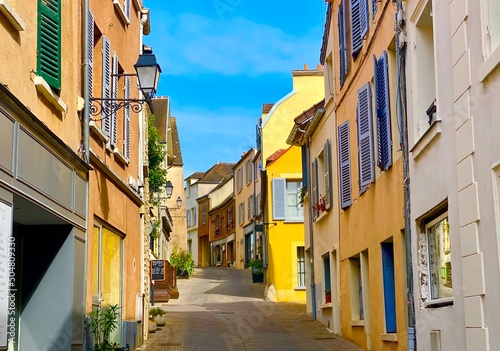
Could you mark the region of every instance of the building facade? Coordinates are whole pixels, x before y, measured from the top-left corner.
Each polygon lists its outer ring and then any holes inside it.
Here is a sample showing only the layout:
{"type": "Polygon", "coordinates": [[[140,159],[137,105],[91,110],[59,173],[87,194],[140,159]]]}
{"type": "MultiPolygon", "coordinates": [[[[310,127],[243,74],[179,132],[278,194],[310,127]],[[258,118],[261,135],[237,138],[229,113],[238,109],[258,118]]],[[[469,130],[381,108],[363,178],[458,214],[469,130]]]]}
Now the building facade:
{"type": "Polygon", "coordinates": [[[185,200],[187,233],[187,249],[192,255],[195,266],[198,266],[198,204],[196,200],[197,199],[199,190],[197,182],[204,174],[203,172],[196,172],[185,179],[185,200]]]}
{"type": "Polygon", "coordinates": [[[85,301],[84,297],[86,228],[88,217],[86,197],[90,168],[85,160],[82,146],[84,125],[83,120],[82,62],[81,53],[82,14],[79,4],[56,1],[3,1],[0,5],[0,35],[2,44],[0,74],[0,217],[1,254],[0,295],[2,314],[0,321],[0,348],[14,350],[49,349],[83,350],[85,301]]]}

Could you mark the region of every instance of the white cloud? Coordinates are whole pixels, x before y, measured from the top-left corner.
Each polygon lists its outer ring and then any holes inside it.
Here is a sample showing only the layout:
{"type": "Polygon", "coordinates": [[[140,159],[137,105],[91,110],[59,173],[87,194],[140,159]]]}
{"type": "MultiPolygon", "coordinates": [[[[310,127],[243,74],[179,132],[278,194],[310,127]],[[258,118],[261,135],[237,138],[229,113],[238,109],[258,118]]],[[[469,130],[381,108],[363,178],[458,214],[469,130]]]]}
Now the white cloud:
{"type": "Polygon", "coordinates": [[[304,62],[304,56],[316,60],[319,55],[319,43],[315,35],[304,37],[299,37],[288,34],[278,28],[265,24],[261,24],[239,17],[228,19],[223,21],[195,14],[182,14],[175,17],[169,16],[158,22],[152,33],[152,45],[165,73],[173,75],[204,73],[216,73],[224,75],[233,75],[246,74],[251,76],[269,73],[289,72],[293,69],[299,69],[306,63],[315,66],[313,62],[304,62]]]}

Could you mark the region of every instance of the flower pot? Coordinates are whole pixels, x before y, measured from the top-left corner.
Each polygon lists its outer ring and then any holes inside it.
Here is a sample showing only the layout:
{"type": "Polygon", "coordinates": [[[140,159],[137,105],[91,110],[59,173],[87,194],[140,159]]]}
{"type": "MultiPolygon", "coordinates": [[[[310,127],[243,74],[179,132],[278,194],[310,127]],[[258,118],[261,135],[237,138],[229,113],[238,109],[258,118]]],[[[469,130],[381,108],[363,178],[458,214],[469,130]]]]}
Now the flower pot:
{"type": "Polygon", "coordinates": [[[331,295],[326,295],[325,298],[325,303],[331,303],[331,295]]]}
{"type": "Polygon", "coordinates": [[[166,313],[162,315],[157,315],[155,318],[156,325],[159,326],[163,326],[165,325],[167,320],[166,313]]]}
{"type": "Polygon", "coordinates": [[[258,283],[263,282],[263,273],[256,273],[252,272],[252,282],[254,283],[258,283]]]}
{"type": "Polygon", "coordinates": [[[155,321],[149,320],[148,325],[148,331],[149,333],[153,333],[156,332],[157,328],[157,325],[155,321]]]}

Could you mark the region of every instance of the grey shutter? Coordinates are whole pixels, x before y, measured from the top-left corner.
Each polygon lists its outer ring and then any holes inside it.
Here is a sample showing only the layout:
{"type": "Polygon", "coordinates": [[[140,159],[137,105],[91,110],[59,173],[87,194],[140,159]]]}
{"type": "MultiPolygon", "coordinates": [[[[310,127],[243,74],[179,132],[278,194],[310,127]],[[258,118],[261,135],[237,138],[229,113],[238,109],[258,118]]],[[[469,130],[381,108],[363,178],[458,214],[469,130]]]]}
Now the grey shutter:
{"type": "MultiPolygon", "coordinates": [[[[311,190],[312,192],[310,201],[312,206],[316,206],[318,203],[319,196],[318,191],[318,159],[317,161],[316,157],[312,163],[311,182],[311,190]]],[[[318,217],[319,213],[319,210],[312,208],[314,220],[318,217]]]]}
{"type": "Polygon", "coordinates": [[[339,55],[340,83],[340,87],[342,87],[345,81],[348,71],[347,39],[346,22],[346,1],[348,0],[343,0],[339,6],[338,13],[339,47],[339,55]]]}
{"type": "Polygon", "coordinates": [[[388,67],[387,53],[384,51],[378,62],[374,55],[374,74],[376,110],[377,136],[377,165],[382,170],[387,170],[392,164],[392,149],[391,126],[390,109],[388,67]]]}
{"type": "MultiPolygon", "coordinates": [[[[124,112],[124,156],[130,161],[130,133],[131,125],[130,127],[131,119],[131,114],[130,107],[126,105],[124,112]]],[[[130,83],[130,77],[126,76],[125,79],[124,95],[126,100],[130,99],[131,92],[130,83]]]]}
{"type": "Polygon", "coordinates": [[[372,116],[372,105],[371,86],[369,82],[358,91],[357,119],[358,129],[358,145],[359,167],[359,179],[360,193],[366,191],[368,185],[374,181],[374,164],[373,147],[372,116]]]}
{"type": "Polygon", "coordinates": [[[339,160],[340,172],[340,192],[341,208],[345,209],[352,204],[352,197],[351,174],[350,154],[349,125],[347,120],[338,127],[339,160]]]}
{"type": "MultiPolygon", "coordinates": [[[[110,43],[107,37],[103,35],[102,40],[103,40],[102,53],[102,99],[111,99],[111,64],[110,43]]],[[[111,117],[110,113],[111,109],[111,103],[108,101],[103,101],[102,117],[102,128],[104,133],[109,137],[111,132],[111,117]]]]}
{"type": "MultiPolygon", "coordinates": [[[[93,97],[93,80],[94,58],[94,18],[93,14],[89,9],[88,16],[88,34],[87,43],[88,63],[87,65],[88,69],[88,94],[90,98],[93,97]]],[[[89,111],[89,118],[92,117],[90,109],[89,111]]]]}
{"type": "Polygon", "coordinates": [[[124,10],[125,16],[128,22],[130,22],[131,8],[131,0],[124,0],[124,10]]]}
{"type": "Polygon", "coordinates": [[[363,45],[363,39],[366,34],[368,30],[368,15],[367,0],[351,0],[351,32],[352,54],[353,58],[356,59],[363,45]]]}
{"type": "Polygon", "coordinates": [[[324,150],[323,154],[324,156],[324,173],[325,195],[325,201],[326,209],[330,209],[332,202],[332,178],[331,155],[331,146],[330,141],[328,138],[324,146],[324,150]]]}
{"type": "Polygon", "coordinates": [[[273,220],[284,220],[286,215],[285,207],[286,205],[286,180],[283,178],[275,178],[272,180],[273,202],[273,220]]]}
{"type": "MultiPolygon", "coordinates": [[[[119,66],[118,61],[118,57],[116,52],[114,52],[113,59],[112,76],[113,74],[112,81],[112,99],[118,99],[118,68],[119,66]]],[[[112,130],[111,141],[111,145],[116,146],[117,144],[117,113],[116,109],[112,109],[114,110],[111,117],[111,124],[112,130]]]]}

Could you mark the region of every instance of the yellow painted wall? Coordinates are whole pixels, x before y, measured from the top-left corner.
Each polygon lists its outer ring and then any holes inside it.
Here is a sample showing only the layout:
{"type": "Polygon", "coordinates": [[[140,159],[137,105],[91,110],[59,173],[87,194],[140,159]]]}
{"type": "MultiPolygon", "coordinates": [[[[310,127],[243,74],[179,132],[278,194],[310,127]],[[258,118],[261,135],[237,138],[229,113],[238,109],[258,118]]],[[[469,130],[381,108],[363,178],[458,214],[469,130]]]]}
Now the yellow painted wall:
{"type": "Polygon", "coordinates": [[[323,70],[293,71],[293,89],[291,93],[275,104],[269,114],[261,116],[263,120],[262,127],[262,153],[264,162],[271,154],[280,149],[284,149],[288,148],[286,140],[294,123],[293,119],[306,110],[324,98],[324,85],[323,70]]]}
{"type": "Polygon", "coordinates": [[[292,147],[267,168],[268,190],[267,194],[268,221],[277,224],[267,226],[268,246],[268,266],[266,272],[266,278],[268,289],[268,297],[276,301],[288,301],[305,303],[306,297],[306,290],[296,290],[297,284],[297,246],[304,246],[304,222],[294,223],[274,220],[272,212],[272,178],[286,178],[292,180],[302,180],[301,159],[301,149],[298,147],[292,147]]]}

